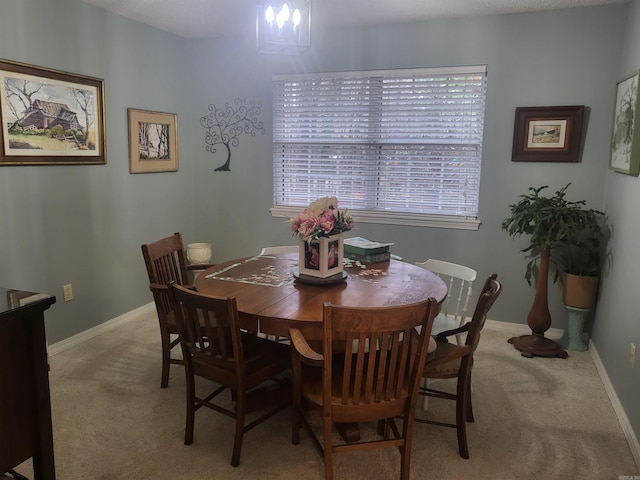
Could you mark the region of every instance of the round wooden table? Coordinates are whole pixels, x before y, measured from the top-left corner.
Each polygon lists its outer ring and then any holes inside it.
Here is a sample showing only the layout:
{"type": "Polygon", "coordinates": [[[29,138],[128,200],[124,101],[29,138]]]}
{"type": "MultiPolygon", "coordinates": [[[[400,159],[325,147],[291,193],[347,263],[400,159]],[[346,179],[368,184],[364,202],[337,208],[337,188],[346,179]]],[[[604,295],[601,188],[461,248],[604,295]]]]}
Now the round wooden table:
{"type": "Polygon", "coordinates": [[[236,298],[243,328],[281,337],[289,337],[288,329],[292,327],[299,328],[308,339],[322,339],[322,308],[325,301],[336,305],[360,307],[380,307],[415,303],[433,297],[441,304],[447,294],[446,284],[436,275],[416,265],[394,260],[362,267],[355,264],[345,266],[346,280],[338,283],[317,285],[302,282],[293,278],[298,272],[298,254],[277,254],[242,258],[215,265],[199,275],[194,283],[197,291],[212,295],[236,298]]]}

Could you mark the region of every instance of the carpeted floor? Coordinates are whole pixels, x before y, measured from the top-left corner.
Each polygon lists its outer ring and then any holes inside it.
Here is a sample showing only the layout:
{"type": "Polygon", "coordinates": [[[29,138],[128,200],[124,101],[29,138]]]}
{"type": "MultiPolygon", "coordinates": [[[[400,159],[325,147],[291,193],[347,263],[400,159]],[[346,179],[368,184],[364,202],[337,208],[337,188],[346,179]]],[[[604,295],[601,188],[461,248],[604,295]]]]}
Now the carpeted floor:
{"type": "MultiPolygon", "coordinates": [[[[148,314],[52,357],[50,377],[57,479],[64,480],[157,480],[244,479],[319,480],[324,478],[323,464],[304,432],[299,446],[290,443],[290,412],[289,408],[246,434],[239,468],[229,466],[234,426],[232,419],[211,411],[197,411],[194,444],[184,446],[184,378],[181,366],[172,366],[169,389],[160,389],[160,353],[157,320],[148,314]]],[[[507,341],[511,334],[485,327],[474,367],[474,409],[476,422],[468,426],[470,460],[458,456],[455,430],[417,423],[412,451],[411,478],[432,480],[459,479],[503,480],[526,479],[613,479],[640,473],[589,353],[571,353],[568,359],[523,358],[507,341]]],[[[399,453],[391,448],[335,456],[335,479],[394,479],[399,477],[399,453]]],[[[453,402],[431,399],[429,411],[418,414],[453,418],[453,402]]],[[[29,461],[15,470],[33,478],[29,461]]]]}

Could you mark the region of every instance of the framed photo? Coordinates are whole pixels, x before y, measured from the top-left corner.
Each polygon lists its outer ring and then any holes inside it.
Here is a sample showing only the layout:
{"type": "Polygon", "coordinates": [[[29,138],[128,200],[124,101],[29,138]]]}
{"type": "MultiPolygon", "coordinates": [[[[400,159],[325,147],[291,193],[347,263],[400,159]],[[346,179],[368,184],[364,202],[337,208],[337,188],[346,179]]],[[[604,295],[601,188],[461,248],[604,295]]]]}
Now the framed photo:
{"type": "Polygon", "coordinates": [[[130,173],[145,173],[178,171],[177,128],[177,114],[158,112],[128,108],[130,173]]]}
{"type": "Polygon", "coordinates": [[[579,106],[541,107],[517,107],[515,112],[514,135],[512,153],[512,161],[533,162],[579,162],[584,112],[584,106],[579,106]]]}
{"type": "Polygon", "coordinates": [[[0,59],[0,165],[52,165],[75,164],[106,164],[106,151],[104,101],[104,80],[0,59]]]}
{"type": "Polygon", "coordinates": [[[636,127],[635,118],[639,111],[638,82],[640,73],[636,72],[616,85],[615,103],[611,147],[610,168],[615,171],[631,175],[638,176],[640,169],[640,129],[636,127]]]}

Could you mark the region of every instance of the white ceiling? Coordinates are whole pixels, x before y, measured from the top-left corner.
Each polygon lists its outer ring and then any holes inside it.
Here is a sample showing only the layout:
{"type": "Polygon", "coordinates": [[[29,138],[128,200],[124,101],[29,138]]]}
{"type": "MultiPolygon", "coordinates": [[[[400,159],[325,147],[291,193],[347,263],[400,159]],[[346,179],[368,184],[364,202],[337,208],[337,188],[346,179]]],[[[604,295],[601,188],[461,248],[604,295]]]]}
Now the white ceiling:
{"type": "MultiPolygon", "coordinates": [[[[629,0],[312,0],[312,17],[322,24],[329,18],[335,26],[351,26],[373,24],[415,22],[436,18],[503,14],[611,4],[628,3],[629,0]]],[[[229,36],[251,32],[255,29],[255,18],[256,0],[82,0],[88,3],[180,36],[192,38],[207,38],[229,36]]]]}

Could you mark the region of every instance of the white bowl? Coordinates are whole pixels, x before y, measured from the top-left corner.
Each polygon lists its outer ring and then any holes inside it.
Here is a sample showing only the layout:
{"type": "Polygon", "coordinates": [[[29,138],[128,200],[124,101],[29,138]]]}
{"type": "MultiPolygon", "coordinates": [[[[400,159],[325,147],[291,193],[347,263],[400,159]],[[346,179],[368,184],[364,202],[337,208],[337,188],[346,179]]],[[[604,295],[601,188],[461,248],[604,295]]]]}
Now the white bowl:
{"type": "Polygon", "coordinates": [[[186,248],[186,254],[187,258],[191,264],[206,264],[210,262],[212,254],[211,245],[210,243],[189,243],[186,248]]]}

